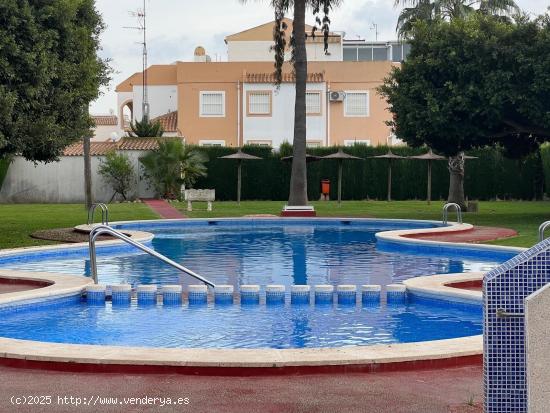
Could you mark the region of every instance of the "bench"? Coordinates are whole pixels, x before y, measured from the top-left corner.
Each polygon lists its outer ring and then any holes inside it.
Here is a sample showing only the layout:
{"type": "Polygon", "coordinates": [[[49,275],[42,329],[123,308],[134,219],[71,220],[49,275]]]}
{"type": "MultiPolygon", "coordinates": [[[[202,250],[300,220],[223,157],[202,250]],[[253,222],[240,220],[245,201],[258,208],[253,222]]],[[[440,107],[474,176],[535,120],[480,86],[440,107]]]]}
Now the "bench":
{"type": "Polygon", "coordinates": [[[185,189],[184,192],[184,200],[187,201],[187,211],[192,211],[192,202],[207,202],[207,211],[212,211],[212,203],[215,199],[215,189],[185,189]]]}

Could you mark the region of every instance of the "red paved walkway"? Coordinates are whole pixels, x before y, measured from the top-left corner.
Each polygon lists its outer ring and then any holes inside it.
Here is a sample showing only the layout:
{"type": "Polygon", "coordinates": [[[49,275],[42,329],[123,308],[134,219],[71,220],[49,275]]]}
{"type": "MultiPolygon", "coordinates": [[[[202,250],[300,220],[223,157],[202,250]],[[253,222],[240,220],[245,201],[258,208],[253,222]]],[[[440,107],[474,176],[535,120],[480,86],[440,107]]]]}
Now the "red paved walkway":
{"type": "Polygon", "coordinates": [[[423,239],[432,241],[453,242],[457,242],[476,243],[511,237],[518,235],[516,231],[511,229],[505,228],[493,227],[475,226],[473,229],[464,231],[448,233],[431,233],[407,235],[408,238],[423,239]]]}
{"type": "Polygon", "coordinates": [[[143,203],[147,205],[154,211],[159,214],[161,218],[170,219],[174,219],[187,218],[181,212],[164,200],[156,199],[142,199],[143,203]]]}
{"type": "Polygon", "coordinates": [[[425,370],[405,372],[366,374],[318,375],[274,377],[220,377],[161,375],[97,374],[56,372],[36,370],[14,369],[0,366],[0,412],[122,412],[161,412],[254,413],[318,412],[343,413],[363,412],[376,413],[482,413],[480,408],[471,409],[467,404],[471,398],[479,404],[482,394],[482,367],[478,366],[439,370],[425,370]],[[131,398],[156,397],[189,398],[189,404],[181,406],[100,406],[76,406],[58,405],[57,396],[69,396],[85,398],[106,397],[131,398]],[[31,395],[53,395],[51,406],[11,406],[10,401],[11,396],[26,396],[31,395]]]}

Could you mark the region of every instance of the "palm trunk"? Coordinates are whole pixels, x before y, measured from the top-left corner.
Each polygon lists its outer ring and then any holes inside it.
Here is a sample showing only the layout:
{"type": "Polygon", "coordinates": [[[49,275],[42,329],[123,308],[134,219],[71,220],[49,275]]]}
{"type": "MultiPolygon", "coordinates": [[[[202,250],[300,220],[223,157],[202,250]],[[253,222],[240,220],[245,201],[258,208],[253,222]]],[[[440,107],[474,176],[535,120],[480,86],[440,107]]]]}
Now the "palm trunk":
{"type": "Polygon", "coordinates": [[[450,173],[449,194],[448,198],[448,202],[457,203],[465,211],[467,207],[465,202],[464,189],[464,167],[465,163],[464,158],[464,153],[460,151],[460,153],[456,155],[449,158],[448,164],[448,168],[450,173]]]}
{"type": "Polygon", "coordinates": [[[306,145],[306,103],[305,98],[306,94],[307,68],[307,59],[305,41],[305,11],[306,7],[305,0],[294,0],[294,19],[293,26],[294,48],[294,57],[295,59],[294,66],[296,81],[295,115],[294,122],[293,156],[288,205],[293,206],[304,206],[308,204],[307,191],[306,145]]]}
{"type": "Polygon", "coordinates": [[[237,202],[240,207],[241,197],[242,177],[242,162],[240,159],[236,162],[238,162],[238,170],[237,189],[237,202]]]}

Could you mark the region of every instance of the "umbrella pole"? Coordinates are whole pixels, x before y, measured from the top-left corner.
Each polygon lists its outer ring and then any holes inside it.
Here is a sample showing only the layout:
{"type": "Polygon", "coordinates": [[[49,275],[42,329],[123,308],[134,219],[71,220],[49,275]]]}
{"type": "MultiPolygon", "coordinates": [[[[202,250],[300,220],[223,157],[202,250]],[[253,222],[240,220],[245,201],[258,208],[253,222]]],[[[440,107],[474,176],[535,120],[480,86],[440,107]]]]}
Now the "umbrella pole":
{"type": "Polygon", "coordinates": [[[340,207],[341,203],[342,183],[342,177],[343,161],[341,158],[339,161],[338,180],[338,204],[340,207]]]}
{"type": "Polygon", "coordinates": [[[391,200],[391,193],[392,187],[391,189],[392,183],[392,161],[390,158],[388,161],[388,182],[387,197],[387,201],[390,202],[391,200]]]}
{"type": "Polygon", "coordinates": [[[242,164],[241,160],[238,160],[238,171],[237,190],[237,202],[240,207],[241,195],[241,170],[242,164]]]}
{"type": "Polygon", "coordinates": [[[432,204],[431,203],[431,190],[432,166],[432,161],[430,160],[428,160],[428,174],[427,201],[428,205],[432,204]]]}

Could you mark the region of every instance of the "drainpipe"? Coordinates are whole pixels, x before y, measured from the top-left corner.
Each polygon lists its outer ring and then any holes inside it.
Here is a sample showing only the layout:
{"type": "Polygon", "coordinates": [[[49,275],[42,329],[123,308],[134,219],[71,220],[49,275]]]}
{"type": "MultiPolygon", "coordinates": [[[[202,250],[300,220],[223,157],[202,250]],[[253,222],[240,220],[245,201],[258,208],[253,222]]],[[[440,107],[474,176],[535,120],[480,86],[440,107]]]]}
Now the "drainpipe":
{"type": "Polygon", "coordinates": [[[240,82],[238,79],[237,84],[237,146],[239,147],[241,146],[240,141],[240,131],[241,125],[240,120],[241,114],[240,93],[240,82]]]}
{"type": "Polygon", "coordinates": [[[330,147],[330,84],[328,81],[326,84],[326,91],[325,95],[326,99],[326,112],[325,112],[327,117],[326,126],[326,145],[330,147]]]}

